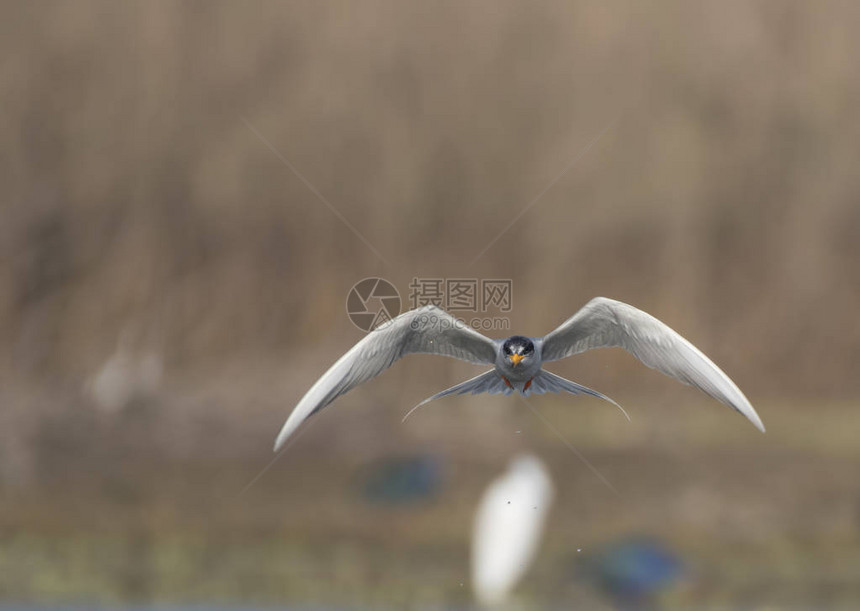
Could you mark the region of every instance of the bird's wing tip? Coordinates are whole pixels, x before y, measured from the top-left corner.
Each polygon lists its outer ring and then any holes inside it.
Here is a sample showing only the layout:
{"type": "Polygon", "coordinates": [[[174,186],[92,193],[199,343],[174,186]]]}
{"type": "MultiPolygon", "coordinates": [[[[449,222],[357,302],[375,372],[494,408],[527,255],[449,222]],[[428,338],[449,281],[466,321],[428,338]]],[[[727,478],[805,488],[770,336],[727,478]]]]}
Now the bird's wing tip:
{"type": "Polygon", "coordinates": [[[762,433],[766,433],[766,429],[761,419],[752,407],[750,406],[749,411],[743,413],[754,426],[758,430],[762,433]]]}
{"type": "Polygon", "coordinates": [[[276,439],[274,444],[273,451],[276,453],[282,449],[285,443],[292,432],[292,430],[289,426],[288,428],[289,422],[283,426],[276,439]]]}

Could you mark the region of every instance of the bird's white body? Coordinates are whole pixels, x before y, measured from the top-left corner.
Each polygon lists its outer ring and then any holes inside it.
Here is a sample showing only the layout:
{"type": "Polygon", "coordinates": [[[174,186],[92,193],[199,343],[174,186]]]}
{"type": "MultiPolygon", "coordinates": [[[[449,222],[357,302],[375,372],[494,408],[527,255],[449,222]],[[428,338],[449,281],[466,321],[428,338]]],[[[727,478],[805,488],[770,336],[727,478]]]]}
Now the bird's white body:
{"type": "Polygon", "coordinates": [[[527,571],[535,557],[538,549],[545,521],[554,498],[554,488],[548,471],[540,460],[530,455],[522,455],[512,461],[507,472],[492,482],[485,492],[475,513],[472,542],[472,585],[477,602],[483,606],[495,607],[507,601],[513,589],[527,571]]]}

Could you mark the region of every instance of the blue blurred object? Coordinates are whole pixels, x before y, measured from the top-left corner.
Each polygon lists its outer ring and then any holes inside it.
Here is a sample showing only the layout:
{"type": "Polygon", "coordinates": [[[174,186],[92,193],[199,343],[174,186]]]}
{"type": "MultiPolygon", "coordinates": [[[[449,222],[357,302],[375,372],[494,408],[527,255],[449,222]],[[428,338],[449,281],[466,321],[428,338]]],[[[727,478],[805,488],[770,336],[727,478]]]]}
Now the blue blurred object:
{"type": "Polygon", "coordinates": [[[668,589],[682,578],[685,572],[684,564],[676,554],[657,541],[643,538],[637,538],[619,541],[606,546],[600,551],[583,558],[585,575],[596,584],[599,589],[612,598],[624,608],[650,607],[654,605],[656,596],[663,591],[668,589]]]}
{"type": "Polygon", "coordinates": [[[443,461],[436,455],[421,455],[410,457],[388,458],[371,467],[362,480],[362,494],[365,499],[374,503],[392,505],[405,505],[429,500],[435,497],[443,485],[443,461]]]}

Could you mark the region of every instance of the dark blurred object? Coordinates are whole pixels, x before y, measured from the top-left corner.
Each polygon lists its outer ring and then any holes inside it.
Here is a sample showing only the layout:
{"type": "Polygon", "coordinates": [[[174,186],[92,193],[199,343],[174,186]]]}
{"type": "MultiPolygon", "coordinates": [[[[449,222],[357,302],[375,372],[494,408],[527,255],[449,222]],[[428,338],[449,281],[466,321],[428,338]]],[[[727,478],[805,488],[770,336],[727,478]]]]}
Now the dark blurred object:
{"type": "Polygon", "coordinates": [[[680,582],[686,572],[684,564],[677,554],[658,541],[645,538],[631,538],[608,544],[601,549],[582,558],[579,566],[580,574],[611,599],[620,609],[653,609],[660,608],[660,595],[680,582]]]}
{"type": "Polygon", "coordinates": [[[430,500],[437,495],[443,484],[443,468],[442,459],[432,455],[421,455],[412,457],[387,458],[370,467],[361,479],[361,490],[363,498],[372,503],[391,505],[408,505],[430,500]]]}

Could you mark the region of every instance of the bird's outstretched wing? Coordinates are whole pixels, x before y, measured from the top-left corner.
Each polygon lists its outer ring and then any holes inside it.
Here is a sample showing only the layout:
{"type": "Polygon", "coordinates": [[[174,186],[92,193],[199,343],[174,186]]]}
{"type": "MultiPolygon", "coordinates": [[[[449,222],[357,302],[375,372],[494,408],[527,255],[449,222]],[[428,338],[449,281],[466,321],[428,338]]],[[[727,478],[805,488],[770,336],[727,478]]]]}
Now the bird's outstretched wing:
{"type": "Polygon", "coordinates": [[[597,296],[570,318],[542,339],[542,357],[544,361],[558,360],[591,349],[605,347],[622,347],[646,365],[686,384],[694,386],[746,416],[763,433],[764,427],[757,413],[734,382],[698,349],[671,328],[652,316],[625,303],[597,296]]]}
{"type": "Polygon", "coordinates": [[[378,375],[403,356],[415,353],[425,353],[443,355],[479,364],[494,364],[496,355],[495,343],[438,307],[426,306],[404,313],[372,331],[343,356],[318,380],[298,403],[282,428],[275,442],[275,451],[279,450],[285,441],[303,421],[330,403],[339,396],[378,375]]]}

